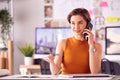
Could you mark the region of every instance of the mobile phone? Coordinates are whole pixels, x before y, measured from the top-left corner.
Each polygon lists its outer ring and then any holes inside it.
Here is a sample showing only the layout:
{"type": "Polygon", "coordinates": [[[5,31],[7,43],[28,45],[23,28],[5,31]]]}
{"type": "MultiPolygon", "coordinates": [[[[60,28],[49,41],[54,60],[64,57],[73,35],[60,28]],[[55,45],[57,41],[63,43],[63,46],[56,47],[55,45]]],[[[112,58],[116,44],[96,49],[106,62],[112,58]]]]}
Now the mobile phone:
{"type": "MultiPolygon", "coordinates": [[[[93,30],[92,29],[93,25],[89,22],[86,27],[85,29],[93,30]]],[[[89,34],[85,33],[84,32],[83,36],[85,40],[88,40],[87,35],[89,34]]]]}

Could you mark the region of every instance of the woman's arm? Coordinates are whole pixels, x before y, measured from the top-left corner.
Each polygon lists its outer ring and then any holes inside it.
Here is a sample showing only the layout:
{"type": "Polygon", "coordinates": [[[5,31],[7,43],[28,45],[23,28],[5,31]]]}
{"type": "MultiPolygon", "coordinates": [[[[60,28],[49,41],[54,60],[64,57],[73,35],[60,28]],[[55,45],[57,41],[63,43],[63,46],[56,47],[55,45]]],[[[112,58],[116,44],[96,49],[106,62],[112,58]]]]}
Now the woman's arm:
{"type": "Polygon", "coordinates": [[[65,45],[66,40],[62,40],[58,42],[56,49],[56,54],[58,55],[55,55],[55,56],[51,54],[48,56],[47,55],[46,62],[47,60],[50,64],[50,69],[52,74],[58,74],[59,70],[60,72],[62,60],[63,54],[63,52],[65,45]]]}
{"type": "Polygon", "coordinates": [[[94,45],[91,45],[89,48],[89,60],[91,73],[94,74],[98,73],[101,67],[101,60],[102,50],[102,46],[98,43],[94,43],[94,45]]]}
{"type": "Polygon", "coordinates": [[[91,73],[94,74],[98,73],[101,67],[101,60],[102,50],[102,46],[98,43],[93,41],[94,36],[92,32],[90,30],[86,29],[85,28],[85,32],[88,34],[88,38],[89,50],[89,65],[91,73]]]}

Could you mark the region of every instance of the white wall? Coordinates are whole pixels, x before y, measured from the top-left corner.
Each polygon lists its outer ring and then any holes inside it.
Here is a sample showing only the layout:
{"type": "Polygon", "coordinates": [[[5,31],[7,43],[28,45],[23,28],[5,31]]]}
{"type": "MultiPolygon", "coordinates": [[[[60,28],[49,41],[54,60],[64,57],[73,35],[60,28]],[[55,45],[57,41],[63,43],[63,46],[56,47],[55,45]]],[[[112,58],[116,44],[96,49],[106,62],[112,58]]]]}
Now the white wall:
{"type": "Polygon", "coordinates": [[[14,0],[13,4],[14,16],[13,14],[14,18],[14,35],[13,37],[14,41],[13,39],[14,43],[14,60],[13,58],[14,64],[14,74],[19,74],[19,66],[20,64],[24,64],[24,57],[18,49],[17,46],[22,44],[26,42],[30,43],[34,45],[34,40],[35,34],[34,36],[35,31],[35,27],[41,26],[45,25],[42,23],[44,23],[43,19],[44,15],[43,6],[43,0],[14,0]]]}

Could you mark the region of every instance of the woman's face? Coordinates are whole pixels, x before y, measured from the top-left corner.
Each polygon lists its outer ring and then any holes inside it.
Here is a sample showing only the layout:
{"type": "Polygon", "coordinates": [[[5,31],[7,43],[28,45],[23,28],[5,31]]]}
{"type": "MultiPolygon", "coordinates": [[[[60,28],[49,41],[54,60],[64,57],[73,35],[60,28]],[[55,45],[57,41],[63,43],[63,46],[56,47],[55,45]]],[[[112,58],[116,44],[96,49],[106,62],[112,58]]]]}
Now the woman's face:
{"type": "Polygon", "coordinates": [[[87,24],[83,17],[79,15],[73,15],[70,20],[71,21],[70,26],[71,24],[71,28],[75,36],[78,37],[82,36],[84,34],[82,34],[85,28],[86,28],[86,24],[87,24]]]}

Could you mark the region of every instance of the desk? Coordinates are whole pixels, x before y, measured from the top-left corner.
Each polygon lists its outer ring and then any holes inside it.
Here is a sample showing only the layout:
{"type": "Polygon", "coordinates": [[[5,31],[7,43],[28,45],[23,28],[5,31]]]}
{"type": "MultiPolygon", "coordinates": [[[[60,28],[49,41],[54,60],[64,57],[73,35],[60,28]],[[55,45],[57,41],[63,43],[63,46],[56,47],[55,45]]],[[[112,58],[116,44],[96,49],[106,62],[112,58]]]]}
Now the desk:
{"type": "Polygon", "coordinates": [[[2,79],[6,80],[10,80],[8,79],[15,80],[116,80],[120,79],[120,77],[115,78],[117,77],[116,76],[104,74],[93,74],[95,75],[91,74],[72,74],[74,75],[70,74],[72,75],[16,75],[3,77],[0,79],[4,80],[2,79]]]}
{"type": "Polygon", "coordinates": [[[20,68],[19,68],[21,75],[34,74],[40,74],[41,70],[40,72],[40,65],[20,65],[20,68]]]}

